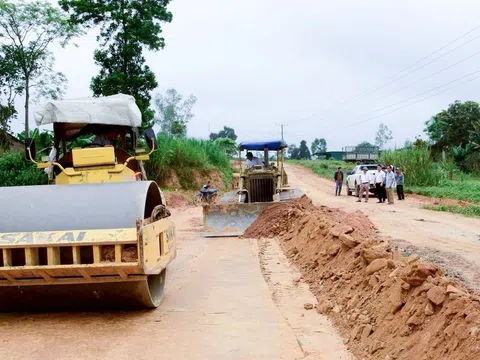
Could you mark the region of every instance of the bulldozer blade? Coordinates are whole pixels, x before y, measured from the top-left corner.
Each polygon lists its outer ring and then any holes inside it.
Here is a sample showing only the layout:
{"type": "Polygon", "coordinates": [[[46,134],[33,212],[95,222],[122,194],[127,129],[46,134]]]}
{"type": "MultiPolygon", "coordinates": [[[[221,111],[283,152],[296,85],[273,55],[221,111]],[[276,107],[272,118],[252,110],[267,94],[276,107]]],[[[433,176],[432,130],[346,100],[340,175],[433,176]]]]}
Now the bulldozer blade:
{"type": "Polygon", "coordinates": [[[280,201],[284,201],[288,200],[295,199],[302,197],[303,193],[300,189],[282,189],[282,190],[279,194],[279,199],[280,201]]]}
{"type": "Polygon", "coordinates": [[[266,203],[245,203],[223,204],[218,204],[208,205],[203,207],[203,214],[204,226],[206,231],[200,235],[203,237],[237,237],[243,235],[244,231],[256,220],[263,210],[272,204],[272,202],[266,203]]]}

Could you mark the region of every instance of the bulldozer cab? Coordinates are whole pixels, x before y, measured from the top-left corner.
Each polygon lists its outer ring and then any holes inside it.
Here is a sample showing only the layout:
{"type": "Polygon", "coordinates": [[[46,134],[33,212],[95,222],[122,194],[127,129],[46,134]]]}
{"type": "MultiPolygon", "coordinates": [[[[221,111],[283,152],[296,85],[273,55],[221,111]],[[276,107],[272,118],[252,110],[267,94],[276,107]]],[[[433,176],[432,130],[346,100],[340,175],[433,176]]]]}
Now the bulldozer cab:
{"type": "Polygon", "coordinates": [[[239,144],[238,173],[234,174],[234,190],[225,194],[218,204],[205,205],[203,209],[205,232],[201,236],[210,237],[241,236],[246,229],[255,221],[261,212],[274,202],[287,200],[302,197],[302,192],[298,189],[291,189],[288,184],[288,180],[284,168],[284,152],[288,145],[284,140],[269,141],[243,142],[239,144]],[[242,154],[246,150],[246,161],[242,160],[242,154]]]}
{"type": "MultiPolygon", "coordinates": [[[[145,130],[145,141],[151,153],[145,155],[145,149],[139,148],[139,128],[141,124],[141,115],[132,98],[125,95],[118,95],[97,100],[96,108],[90,108],[90,112],[84,110],[82,106],[88,103],[83,99],[51,102],[35,111],[35,119],[38,125],[53,124],[54,139],[52,149],[49,156],[44,156],[37,166],[46,169],[51,184],[70,184],[146,180],[146,174],[143,163],[158,146],[152,129],[145,130]]],[[[36,148],[34,139],[27,139],[25,143],[25,154],[27,159],[36,162],[36,148]]]]}

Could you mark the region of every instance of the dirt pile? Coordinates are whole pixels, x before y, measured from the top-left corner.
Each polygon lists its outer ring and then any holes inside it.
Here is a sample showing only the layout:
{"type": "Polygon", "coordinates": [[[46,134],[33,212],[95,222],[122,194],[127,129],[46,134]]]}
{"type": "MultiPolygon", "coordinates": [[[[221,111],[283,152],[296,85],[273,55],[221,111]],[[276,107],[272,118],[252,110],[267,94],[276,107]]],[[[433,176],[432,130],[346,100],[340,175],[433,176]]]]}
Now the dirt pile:
{"type": "Polygon", "coordinates": [[[189,171],[188,177],[188,181],[179,177],[181,176],[174,169],[170,169],[165,181],[162,183],[160,185],[169,189],[173,189],[177,190],[181,189],[185,190],[186,188],[190,189],[201,188],[205,184],[209,182],[213,188],[216,188],[221,190],[225,188],[225,184],[223,180],[223,175],[220,170],[216,169],[211,169],[204,173],[196,169],[189,171]]]}
{"type": "Polygon", "coordinates": [[[342,211],[315,207],[307,197],[298,200],[274,204],[261,214],[257,221],[245,232],[245,237],[278,237],[286,254],[298,267],[318,299],[317,311],[328,315],[340,330],[350,348],[359,358],[374,359],[480,359],[480,297],[470,294],[461,283],[443,276],[443,270],[428,262],[422,261],[418,255],[412,255],[406,258],[396,251],[392,251],[388,242],[377,238],[375,226],[361,213],[348,214],[342,211]]]}
{"type": "Polygon", "coordinates": [[[187,207],[195,205],[194,204],[193,200],[189,198],[189,197],[182,193],[172,192],[165,192],[166,202],[168,208],[182,208],[187,207]]]}

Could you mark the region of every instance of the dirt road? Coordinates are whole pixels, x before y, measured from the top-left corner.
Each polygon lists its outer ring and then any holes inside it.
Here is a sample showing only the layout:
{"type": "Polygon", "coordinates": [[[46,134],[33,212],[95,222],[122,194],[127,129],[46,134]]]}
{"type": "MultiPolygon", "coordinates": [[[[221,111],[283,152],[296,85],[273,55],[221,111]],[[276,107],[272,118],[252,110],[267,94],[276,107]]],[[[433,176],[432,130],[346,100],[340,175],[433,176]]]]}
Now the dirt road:
{"type": "Polygon", "coordinates": [[[480,291],[480,220],[455,214],[438,212],[421,209],[420,201],[407,197],[405,201],[397,202],[392,206],[376,203],[377,199],[372,197],[368,203],[357,203],[355,197],[346,195],[346,188],[342,190],[343,194],[339,197],[334,196],[335,190],[333,181],[321,178],[308,169],[301,166],[286,164],[286,169],[291,185],[302,189],[304,193],[312,199],[315,205],[323,205],[342,209],[348,211],[360,210],[370,218],[378,228],[380,235],[391,238],[394,244],[408,252],[417,252],[429,260],[435,262],[444,267],[448,275],[462,279],[471,290],[480,291]]]}
{"type": "Polygon", "coordinates": [[[1,359],[241,359],[350,359],[342,340],[325,317],[312,310],[304,310],[304,303],[316,303],[306,284],[298,282],[300,275],[291,267],[277,244],[272,244],[259,255],[257,240],[239,239],[207,239],[200,237],[201,225],[201,208],[187,208],[173,213],[178,231],[178,256],[168,269],[166,294],[161,307],[152,311],[78,313],[14,314],[0,314],[1,359]],[[264,275],[259,267],[261,261],[264,275]]]}

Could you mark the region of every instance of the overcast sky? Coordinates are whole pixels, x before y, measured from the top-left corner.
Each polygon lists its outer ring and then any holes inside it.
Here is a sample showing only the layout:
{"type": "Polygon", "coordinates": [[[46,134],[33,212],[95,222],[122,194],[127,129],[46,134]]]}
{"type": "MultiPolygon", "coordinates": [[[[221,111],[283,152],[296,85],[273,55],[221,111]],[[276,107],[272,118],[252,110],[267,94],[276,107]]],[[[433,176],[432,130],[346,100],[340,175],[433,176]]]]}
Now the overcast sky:
{"type": "MultiPolygon", "coordinates": [[[[372,141],[380,123],[385,123],[393,132],[392,147],[423,133],[424,121],[456,100],[480,100],[479,79],[468,82],[480,73],[451,82],[480,69],[480,28],[395,77],[397,73],[479,25],[480,2],[472,0],[408,0],[398,1],[364,0],[333,1],[309,0],[173,0],[169,8],[173,14],[173,22],[163,26],[166,46],[163,51],[146,54],[147,63],[156,74],[159,86],[155,93],[174,88],[184,95],[194,94],[198,99],[188,131],[189,136],[207,138],[210,131],[218,131],[225,125],[234,127],[240,141],[281,136],[278,124],[285,123],[285,141],[298,144],[303,138],[310,144],[315,137],[325,137],[330,150],[338,150],[347,145],[355,145],[364,140],[372,141]],[[414,104],[409,104],[458,84],[449,91],[414,104]],[[449,83],[449,85],[427,93],[431,89],[449,83]],[[451,65],[447,70],[431,75],[451,65]],[[385,86],[400,76],[404,77],[385,86]],[[470,56],[468,60],[452,65],[470,56]],[[437,61],[424,65],[440,56],[437,61]],[[466,45],[453,49],[469,41],[466,45]]],[[[93,51],[97,46],[93,32],[77,41],[79,48],[55,49],[57,70],[65,73],[69,80],[68,97],[90,96],[89,81],[98,71],[93,62],[93,51]]],[[[21,131],[23,119],[13,126],[15,132],[21,131]]]]}

